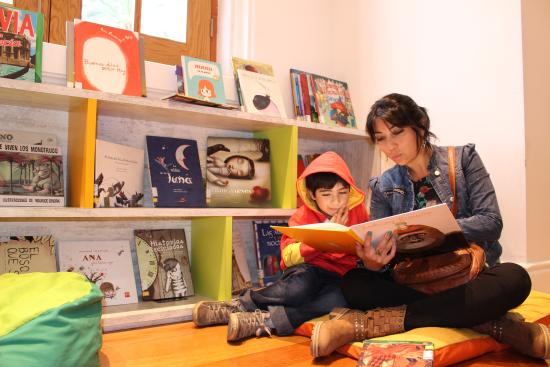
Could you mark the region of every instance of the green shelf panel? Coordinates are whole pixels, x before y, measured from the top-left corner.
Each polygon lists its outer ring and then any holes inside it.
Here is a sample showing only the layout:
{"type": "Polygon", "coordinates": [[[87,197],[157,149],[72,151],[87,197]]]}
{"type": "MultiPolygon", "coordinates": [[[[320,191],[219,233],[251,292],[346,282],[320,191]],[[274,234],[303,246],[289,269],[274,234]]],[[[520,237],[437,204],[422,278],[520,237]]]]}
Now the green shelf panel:
{"type": "Polygon", "coordinates": [[[196,293],[211,298],[218,300],[231,300],[232,231],[232,217],[202,217],[192,219],[192,249],[191,253],[193,281],[196,293]]]}

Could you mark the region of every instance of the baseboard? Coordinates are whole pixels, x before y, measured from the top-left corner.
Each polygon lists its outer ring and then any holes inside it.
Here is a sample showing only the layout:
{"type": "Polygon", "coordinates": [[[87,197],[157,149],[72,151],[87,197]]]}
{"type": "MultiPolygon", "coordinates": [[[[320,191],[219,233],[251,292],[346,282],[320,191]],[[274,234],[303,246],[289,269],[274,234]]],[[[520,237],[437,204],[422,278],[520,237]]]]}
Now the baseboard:
{"type": "Polygon", "coordinates": [[[539,291],[550,293],[550,259],[545,261],[530,263],[520,263],[529,273],[531,277],[532,283],[532,288],[539,291]]]}

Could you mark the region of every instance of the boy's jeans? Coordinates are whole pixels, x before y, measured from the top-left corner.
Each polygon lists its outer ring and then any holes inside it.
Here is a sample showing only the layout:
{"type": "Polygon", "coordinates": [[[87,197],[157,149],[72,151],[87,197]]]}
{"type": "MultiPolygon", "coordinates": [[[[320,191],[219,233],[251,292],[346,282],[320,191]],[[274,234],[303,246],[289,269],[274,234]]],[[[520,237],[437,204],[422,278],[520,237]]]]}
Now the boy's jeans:
{"type": "Polygon", "coordinates": [[[281,279],[266,287],[256,290],[247,290],[238,297],[248,312],[257,309],[268,310],[278,335],[289,335],[293,333],[294,329],[306,321],[327,314],[335,307],[348,307],[341,291],[341,277],[337,274],[309,264],[300,264],[285,270],[281,279]]]}

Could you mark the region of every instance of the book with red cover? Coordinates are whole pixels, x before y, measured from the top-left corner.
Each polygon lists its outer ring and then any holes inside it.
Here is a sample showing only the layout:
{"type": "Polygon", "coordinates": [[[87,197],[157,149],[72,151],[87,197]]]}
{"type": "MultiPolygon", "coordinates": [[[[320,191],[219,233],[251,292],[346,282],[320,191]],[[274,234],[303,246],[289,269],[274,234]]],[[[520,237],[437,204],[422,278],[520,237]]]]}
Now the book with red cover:
{"type": "Polygon", "coordinates": [[[143,43],[138,33],[131,31],[75,19],[74,22],[67,22],[67,86],[72,87],[121,94],[135,96],[146,96],[145,84],[143,52],[143,43]]]}

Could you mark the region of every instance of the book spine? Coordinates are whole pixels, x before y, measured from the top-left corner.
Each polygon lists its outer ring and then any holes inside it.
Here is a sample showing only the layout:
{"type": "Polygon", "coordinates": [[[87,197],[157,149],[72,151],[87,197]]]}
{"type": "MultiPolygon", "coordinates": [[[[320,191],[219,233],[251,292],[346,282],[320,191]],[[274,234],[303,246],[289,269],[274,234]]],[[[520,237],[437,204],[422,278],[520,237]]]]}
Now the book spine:
{"type": "Polygon", "coordinates": [[[71,88],[75,87],[75,76],[74,53],[74,21],[67,21],[66,24],[66,69],[67,87],[71,88]]]}
{"type": "Polygon", "coordinates": [[[135,32],[138,39],[139,55],[140,60],[139,61],[140,68],[141,88],[141,96],[145,97],[147,95],[146,82],[145,70],[144,57],[144,42],[143,37],[141,37],[139,33],[135,32]]]}
{"type": "Polygon", "coordinates": [[[296,119],[299,119],[300,115],[300,110],[299,105],[297,101],[297,94],[295,80],[295,71],[291,68],[290,73],[291,88],[292,92],[294,109],[296,119]]]}
{"type": "Polygon", "coordinates": [[[301,97],[304,108],[304,112],[305,120],[307,121],[311,121],[311,108],[309,96],[308,86],[306,74],[302,71],[299,75],[299,82],[301,93],[301,97]]]}
{"type": "Polygon", "coordinates": [[[311,109],[311,121],[314,122],[319,123],[318,108],[316,104],[314,83],[313,82],[312,75],[308,73],[306,73],[306,77],[308,85],[309,97],[311,109]]]}
{"type": "Polygon", "coordinates": [[[42,82],[42,63],[43,41],[44,21],[44,17],[42,13],[37,13],[37,27],[35,35],[36,50],[35,51],[35,82],[40,83],[42,82]]]}

